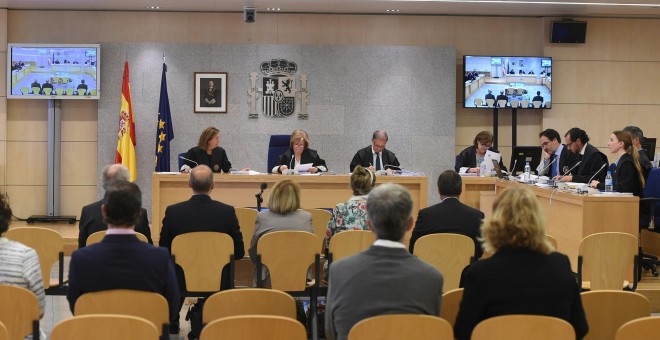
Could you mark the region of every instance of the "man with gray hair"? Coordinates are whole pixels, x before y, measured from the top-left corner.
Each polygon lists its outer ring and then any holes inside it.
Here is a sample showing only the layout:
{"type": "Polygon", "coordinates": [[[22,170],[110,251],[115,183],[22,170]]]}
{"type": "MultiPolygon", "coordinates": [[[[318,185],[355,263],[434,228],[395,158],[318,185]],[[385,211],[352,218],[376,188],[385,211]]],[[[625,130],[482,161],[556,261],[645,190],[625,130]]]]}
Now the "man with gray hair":
{"type": "MultiPolygon", "coordinates": [[[[653,166],[647,153],[648,151],[643,149],[641,143],[644,139],[643,131],[639,127],[635,126],[627,126],[622,130],[631,134],[634,147],[637,149],[639,156],[639,161],[643,171],[644,171],[644,177],[647,177],[651,170],[653,166]]],[[[655,150],[648,150],[651,152],[655,152],[655,150]]]]}
{"type": "Polygon", "coordinates": [[[330,264],[328,291],[326,303],[325,330],[327,339],[347,339],[350,329],[361,320],[371,317],[387,314],[421,314],[439,316],[442,293],[443,277],[437,270],[410,254],[403,243],[405,233],[413,227],[412,200],[407,190],[398,184],[387,183],[377,187],[370,192],[367,201],[368,226],[376,235],[377,239],[369,249],[363,252],[330,264]]]}
{"type": "MultiPolygon", "coordinates": [[[[83,248],[86,244],[87,238],[92,234],[99,231],[107,230],[107,223],[104,222],[101,208],[104,200],[99,200],[97,202],[87,205],[82,208],[79,226],[78,248],[83,248]]],[[[116,181],[129,181],[130,175],[128,168],[121,164],[113,164],[104,167],[102,171],[102,186],[105,192],[110,184],[116,181]]],[[[135,227],[135,231],[145,235],[151,245],[152,244],[151,233],[146,209],[142,208],[139,222],[135,227]]]]}
{"type": "Polygon", "coordinates": [[[376,130],[372,135],[372,144],[356,152],[349,166],[351,173],[355,167],[359,165],[372,171],[385,170],[392,166],[399,167],[400,164],[394,153],[386,149],[385,147],[388,141],[388,135],[386,131],[382,130],[376,130]]]}

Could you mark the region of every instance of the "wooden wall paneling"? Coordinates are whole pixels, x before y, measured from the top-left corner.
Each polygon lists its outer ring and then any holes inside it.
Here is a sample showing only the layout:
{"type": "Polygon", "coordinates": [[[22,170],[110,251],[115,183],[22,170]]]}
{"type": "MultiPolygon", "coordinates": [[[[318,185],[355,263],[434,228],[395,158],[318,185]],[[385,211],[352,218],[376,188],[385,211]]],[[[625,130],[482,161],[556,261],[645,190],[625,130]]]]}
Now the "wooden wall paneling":
{"type": "Polygon", "coordinates": [[[33,142],[16,142],[8,141],[6,144],[7,173],[6,178],[6,185],[47,185],[47,142],[43,141],[33,142]]]}
{"type": "Polygon", "coordinates": [[[367,44],[367,16],[361,15],[342,15],[320,14],[312,14],[303,16],[294,14],[277,14],[277,43],[282,44],[345,45],[362,45],[367,44]]]}

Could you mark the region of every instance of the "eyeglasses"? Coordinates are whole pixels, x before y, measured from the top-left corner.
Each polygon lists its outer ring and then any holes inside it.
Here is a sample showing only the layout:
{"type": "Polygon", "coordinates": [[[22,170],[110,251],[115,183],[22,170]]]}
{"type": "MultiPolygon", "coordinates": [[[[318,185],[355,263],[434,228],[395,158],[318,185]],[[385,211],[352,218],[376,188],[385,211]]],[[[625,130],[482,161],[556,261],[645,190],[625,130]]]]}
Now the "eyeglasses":
{"type": "Polygon", "coordinates": [[[477,143],[481,146],[487,147],[485,148],[490,148],[492,145],[492,143],[488,144],[484,144],[484,143],[479,142],[477,143]]]}
{"type": "Polygon", "coordinates": [[[546,141],[546,142],[541,143],[541,148],[543,148],[550,143],[550,141],[546,141]]]}

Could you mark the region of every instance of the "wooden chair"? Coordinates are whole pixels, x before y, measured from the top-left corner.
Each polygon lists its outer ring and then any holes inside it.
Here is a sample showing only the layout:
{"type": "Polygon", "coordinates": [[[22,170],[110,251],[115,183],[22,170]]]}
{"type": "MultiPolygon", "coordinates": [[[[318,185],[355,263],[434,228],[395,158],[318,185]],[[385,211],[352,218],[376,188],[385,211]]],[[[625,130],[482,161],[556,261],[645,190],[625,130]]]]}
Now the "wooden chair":
{"type": "Polygon", "coordinates": [[[474,328],[471,338],[473,340],[573,340],[576,338],[575,332],[572,325],[566,321],[558,318],[538,315],[506,315],[486,319],[481,322],[474,328]]]}
{"type": "Polygon", "coordinates": [[[474,101],[475,108],[476,107],[481,107],[483,104],[483,99],[479,98],[475,98],[474,101]]]}
{"type": "Polygon", "coordinates": [[[638,293],[618,290],[602,290],[598,291],[583,292],[581,295],[582,302],[589,328],[589,331],[583,340],[613,340],[618,329],[627,322],[639,318],[651,316],[650,304],[649,300],[644,296],[638,293]]]}
{"type": "Polygon", "coordinates": [[[0,322],[0,340],[9,340],[9,336],[7,328],[6,328],[2,322],[0,322]]]}
{"type": "Polygon", "coordinates": [[[332,213],[328,211],[321,209],[304,209],[312,214],[312,225],[314,233],[317,237],[319,241],[319,253],[323,254],[325,239],[327,230],[327,226],[329,221],[332,217],[332,213]]]}
{"type": "Polygon", "coordinates": [[[61,295],[65,294],[64,280],[64,241],[62,236],[57,232],[51,229],[35,227],[21,227],[8,230],[5,235],[6,238],[19,242],[35,250],[39,258],[44,288],[47,294],[61,295]],[[50,278],[52,265],[59,260],[58,279],[51,280],[50,278]]]}
{"type": "Polygon", "coordinates": [[[442,296],[442,300],[440,312],[440,317],[448,321],[453,328],[456,320],[464,292],[464,288],[458,288],[445,292],[442,296]]]}
{"type": "Polygon", "coordinates": [[[542,101],[533,101],[532,104],[534,108],[540,108],[542,104],[542,101]]]}
{"type": "Polygon", "coordinates": [[[492,108],[493,106],[494,108],[495,101],[494,99],[486,99],[487,106],[492,108]]]}
{"type": "Polygon", "coordinates": [[[20,88],[22,95],[26,95],[29,94],[29,88],[27,87],[22,87],[20,88]]]}
{"type": "Polygon", "coordinates": [[[524,108],[528,108],[529,106],[529,100],[527,99],[523,99],[521,102],[521,107],[524,108]]]}
{"type": "Polygon", "coordinates": [[[498,107],[501,108],[505,108],[507,105],[507,100],[498,100],[497,103],[498,103],[498,107]]]}
{"type": "Polygon", "coordinates": [[[517,108],[519,105],[519,101],[516,99],[514,99],[510,101],[511,107],[512,108],[517,108]]]}
{"type": "MultiPolygon", "coordinates": [[[[250,208],[235,208],[235,212],[237,216],[240,228],[243,238],[244,245],[244,249],[249,249],[254,232],[255,225],[258,211],[250,208]]],[[[250,257],[249,256],[246,251],[246,256],[250,257]]]]}
{"type": "Polygon", "coordinates": [[[248,340],[260,340],[264,339],[275,340],[303,340],[307,339],[305,327],[298,321],[294,319],[278,316],[256,315],[250,316],[240,316],[228,317],[216,320],[208,324],[203,328],[200,336],[200,340],[233,340],[237,339],[248,340]]]}
{"type": "Polygon", "coordinates": [[[53,90],[52,88],[43,88],[44,95],[51,95],[51,94],[53,90]]]}
{"type": "Polygon", "coordinates": [[[220,291],[222,271],[224,266],[230,264],[230,286],[233,287],[234,275],[234,247],[232,238],[228,234],[213,232],[193,232],[177,236],[173,239],[171,250],[175,263],[183,268],[185,276],[186,288],[191,296],[200,296],[195,293],[207,293],[220,291]]]}
{"type": "Polygon", "coordinates": [[[38,87],[32,87],[32,93],[35,95],[40,95],[41,93],[41,89],[38,87]]]}
{"type": "Polygon", "coordinates": [[[657,338],[660,330],[660,317],[657,316],[653,317],[645,317],[629,321],[622,325],[617,331],[615,335],[615,340],[629,340],[650,339],[657,338]]]}
{"type": "Polygon", "coordinates": [[[102,340],[114,340],[118,339],[127,340],[154,340],[158,339],[158,331],[154,325],[149,321],[140,317],[120,315],[104,314],[88,315],[78,316],[64,320],[55,325],[49,339],[54,340],[89,339],[102,340]]]}
{"type": "Polygon", "coordinates": [[[82,89],[77,89],[77,94],[80,96],[84,96],[86,94],[87,90],[85,89],[80,88],[82,89]]]}
{"type": "Polygon", "coordinates": [[[33,339],[38,339],[40,333],[39,328],[40,311],[37,297],[30,291],[21,287],[6,285],[0,285],[0,299],[2,306],[0,309],[0,322],[2,322],[8,331],[9,339],[14,340],[21,340],[28,335],[33,335],[33,339]]]}
{"type": "Polygon", "coordinates": [[[169,338],[169,309],[167,300],[161,295],[156,293],[143,291],[119,289],[87,293],[79,297],[76,302],[74,316],[94,314],[110,314],[127,315],[139,317],[149,320],[152,324],[161,330],[159,336],[169,338]]]}
{"type": "Polygon", "coordinates": [[[557,239],[551,235],[550,234],[546,234],[546,238],[551,244],[554,248],[555,251],[557,251],[557,245],[558,247],[557,239]]]}
{"type": "Polygon", "coordinates": [[[56,90],[55,88],[55,93],[60,96],[64,94],[64,89],[62,88],[57,88],[56,90]]]}
{"type": "Polygon", "coordinates": [[[578,256],[578,282],[581,287],[589,288],[591,290],[620,290],[624,285],[624,281],[629,277],[633,277],[633,285],[632,290],[635,290],[637,285],[637,266],[638,244],[636,236],[619,232],[605,232],[590,235],[584,238],[580,244],[578,256]],[[583,281],[589,281],[589,283],[583,285],[583,281]]]}
{"type": "MultiPolygon", "coordinates": [[[[106,231],[107,230],[103,230],[101,231],[95,232],[88,236],[85,245],[88,246],[101,242],[104,237],[105,237],[106,231]]],[[[148,239],[147,238],[144,234],[137,232],[136,231],[136,235],[140,241],[147,243],[148,243],[148,239]]]]}
{"type": "Polygon", "coordinates": [[[74,93],[74,89],[72,88],[67,88],[66,90],[66,94],[69,95],[73,95],[74,93]]]}
{"type": "Polygon", "coordinates": [[[375,234],[369,230],[349,230],[347,231],[343,231],[336,234],[330,239],[329,254],[329,261],[332,262],[354,255],[367,249],[373,244],[376,238],[375,234]]]}
{"type": "Polygon", "coordinates": [[[288,294],[282,291],[256,288],[226,290],[215,294],[208,298],[204,304],[202,323],[207,324],[215,320],[227,317],[247,315],[270,315],[286,317],[296,320],[296,307],[295,300],[288,294]]]}
{"type": "Polygon", "coordinates": [[[431,265],[443,274],[444,280],[443,291],[448,291],[459,287],[460,279],[461,274],[465,267],[469,265],[472,259],[475,255],[475,248],[474,241],[470,238],[464,235],[448,233],[438,233],[424,236],[418,239],[415,244],[414,251],[414,255],[431,265]]]}
{"type": "Polygon", "coordinates": [[[391,315],[384,315],[367,318],[359,322],[352,327],[348,335],[348,340],[369,340],[373,339],[386,340],[413,339],[420,340],[441,340],[445,339],[450,340],[454,339],[452,327],[447,321],[435,316],[411,314],[395,314],[391,315]]]}

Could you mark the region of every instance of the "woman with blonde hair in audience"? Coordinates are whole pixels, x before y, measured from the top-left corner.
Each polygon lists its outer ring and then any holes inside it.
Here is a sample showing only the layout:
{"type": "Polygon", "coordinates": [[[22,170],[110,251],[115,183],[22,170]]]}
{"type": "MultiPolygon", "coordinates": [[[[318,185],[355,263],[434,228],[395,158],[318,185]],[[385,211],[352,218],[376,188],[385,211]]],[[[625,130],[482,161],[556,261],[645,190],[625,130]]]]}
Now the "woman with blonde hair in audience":
{"type": "MultiPolygon", "coordinates": [[[[264,235],[271,232],[292,230],[293,231],[304,231],[313,233],[312,224],[312,214],[301,209],[301,196],[299,184],[290,180],[283,180],[275,184],[269,197],[268,210],[260,212],[257,216],[255,227],[249,250],[250,259],[256,264],[256,258],[258,254],[258,240],[264,235]]],[[[262,278],[266,286],[270,286],[270,281],[268,271],[265,267],[262,273],[262,278]]]]}
{"type": "Polygon", "coordinates": [[[478,261],[465,271],[463,279],[464,294],[454,328],[455,337],[459,340],[468,340],[475,326],[482,320],[497,316],[515,314],[529,314],[555,317],[568,321],[574,328],[578,339],[582,339],[589,329],[581,302],[580,293],[567,256],[554,251],[546,238],[545,218],[537,198],[530,189],[522,187],[512,187],[501,193],[494,203],[492,215],[481,228],[485,252],[492,254],[490,258],[478,261]]]}
{"type": "Polygon", "coordinates": [[[337,204],[329,221],[327,226],[326,239],[326,250],[329,246],[331,237],[337,233],[348,230],[368,230],[366,204],[368,194],[375,185],[376,181],[376,177],[373,172],[361,166],[356,166],[351,174],[350,183],[353,192],[353,196],[348,201],[337,204]]]}
{"type": "MultiPolygon", "coordinates": [[[[642,169],[638,152],[632,142],[632,136],[627,131],[614,131],[611,135],[608,144],[609,151],[617,158],[615,171],[611,174],[613,182],[613,190],[617,192],[629,192],[638,197],[642,197],[643,191],[645,184],[644,172],[642,169]]],[[[604,190],[605,188],[604,184],[594,179],[590,184],[592,187],[604,190]]]]}

